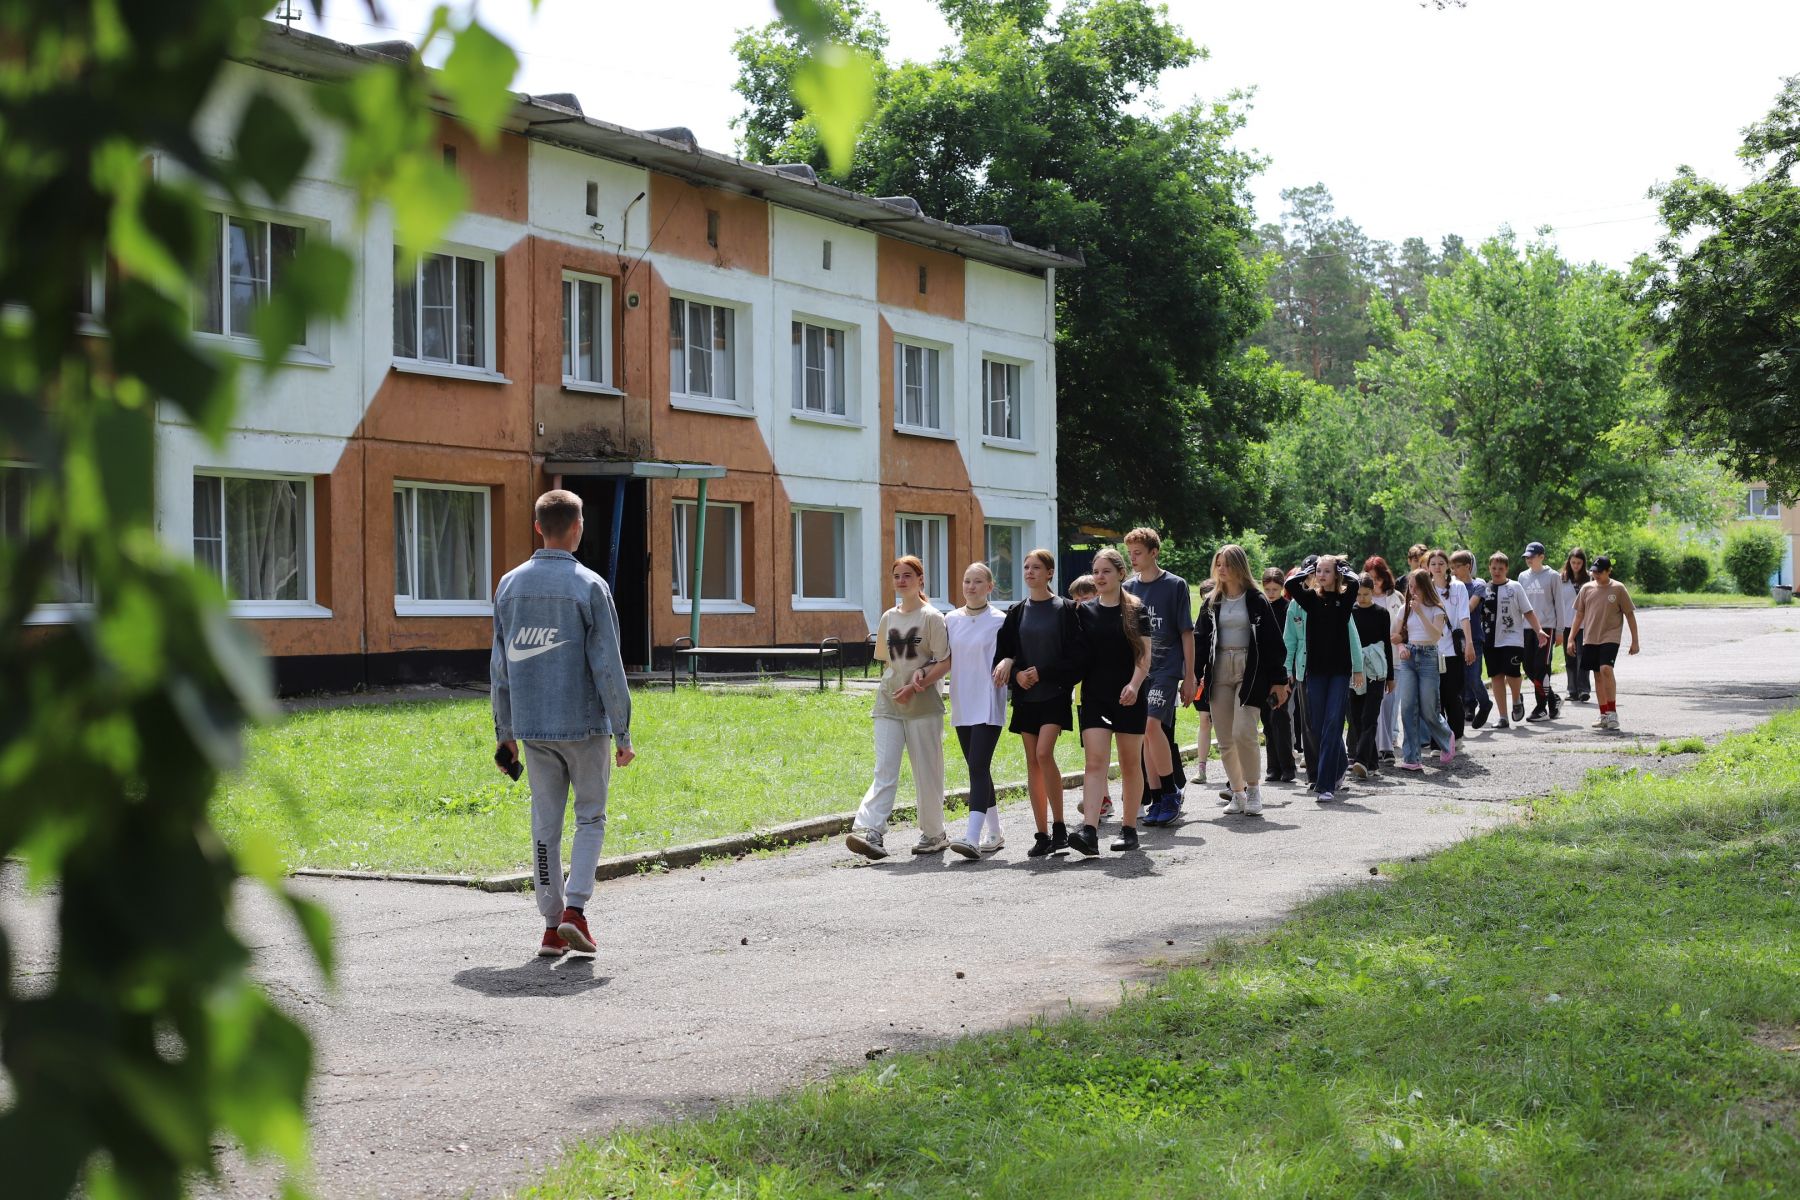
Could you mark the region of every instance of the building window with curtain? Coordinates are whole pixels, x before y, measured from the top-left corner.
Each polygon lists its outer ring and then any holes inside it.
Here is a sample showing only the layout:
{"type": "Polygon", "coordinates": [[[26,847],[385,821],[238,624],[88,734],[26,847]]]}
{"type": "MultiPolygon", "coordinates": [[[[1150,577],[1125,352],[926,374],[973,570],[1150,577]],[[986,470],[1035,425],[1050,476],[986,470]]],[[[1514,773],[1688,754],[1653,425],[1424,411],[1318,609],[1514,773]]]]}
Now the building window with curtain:
{"type": "Polygon", "coordinates": [[[592,384],[607,387],[612,386],[612,282],[604,278],[565,272],[562,278],[563,383],[568,384],[592,384]]]}
{"type": "MultiPolygon", "coordinates": [[[[201,249],[201,266],[197,278],[191,326],[198,332],[247,339],[255,337],[254,318],[303,244],[304,232],[299,226],[210,212],[206,219],[207,238],[201,249]]],[[[88,301],[90,313],[97,301],[88,301]]]]}
{"type": "Polygon", "coordinates": [[[948,432],[940,392],[940,349],[906,341],[895,341],[895,425],[898,430],[934,433],[948,432]]]}
{"type": "Polygon", "coordinates": [[[848,606],[849,600],[847,562],[847,513],[841,510],[796,507],[793,511],[794,582],[792,598],[796,607],[823,606],[848,606]]]}
{"type": "MultiPolygon", "coordinates": [[[[0,462],[0,541],[18,549],[44,528],[43,519],[32,511],[42,488],[42,476],[37,468],[28,464],[0,462]]],[[[48,583],[30,617],[34,621],[54,621],[75,615],[70,606],[91,605],[96,598],[91,574],[74,561],[56,553],[48,572],[48,583]]]]}
{"type": "MultiPolygon", "coordinates": [[[[741,575],[741,508],[737,504],[708,501],[705,517],[705,541],[700,594],[702,610],[735,611],[744,609],[741,575]]],[[[692,532],[696,523],[695,501],[679,500],[673,504],[672,569],[672,595],[675,612],[689,612],[692,595],[693,545],[692,532]]]]}
{"type": "Polygon", "coordinates": [[[220,577],[238,610],[311,607],[314,597],[311,544],[312,530],[312,479],[305,477],[278,477],[196,474],[193,483],[193,553],[196,562],[220,577]]]}
{"type": "Polygon", "coordinates": [[[727,305],[680,297],[671,297],[669,336],[670,385],[671,401],[741,407],[737,377],[737,312],[727,305]]]}
{"type": "Polygon", "coordinates": [[[490,490],[485,487],[398,482],[394,485],[395,607],[396,615],[425,616],[487,615],[491,613],[490,490]]]}
{"type": "Polygon", "coordinates": [[[489,373],[495,371],[491,350],[493,322],[492,264],[489,260],[448,253],[422,254],[409,268],[395,249],[393,352],[395,360],[453,367],[489,373]]]}
{"type": "Polygon", "coordinates": [[[992,601],[1007,604],[1023,598],[1022,564],[1026,548],[1027,529],[1020,523],[990,522],[985,525],[984,560],[993,574],[995,583],[992,601]]]}
{"type": "Polygon", "coordinates": [[[793,407],[797,413],[841,417],[850,417],[847,389],[847,331],[796,319],[792,324],[793,407]]]}
{"type": "Polygon", "coordinates": [[[1021,369],[1019,364],[984,357],[982,368],[983,408],[983,432],[986,437],[997,440],[1022,441],[1022,409],[1023,403],[1021,369]]]}
{"type": "Polygon", "coordinates": [[[945,601],[948,594],[945,555],[947,540],[947,517],[910,514],[897,514],[895,535],[896,557],[911,555],[918,557],[924,566],[926,591],[933,601],[945,601]]]}

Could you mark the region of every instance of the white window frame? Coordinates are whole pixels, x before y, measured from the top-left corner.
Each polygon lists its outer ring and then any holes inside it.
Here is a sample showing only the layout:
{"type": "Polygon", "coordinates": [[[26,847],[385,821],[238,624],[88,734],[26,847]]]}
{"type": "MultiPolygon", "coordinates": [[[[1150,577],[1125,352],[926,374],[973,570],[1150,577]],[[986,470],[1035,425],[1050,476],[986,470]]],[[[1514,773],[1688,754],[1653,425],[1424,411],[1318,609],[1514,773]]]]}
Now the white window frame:
{"type": "MultiPolygon", "coordinates": [[[[79,600],[38,604],[28,611],[23,621],[24,625],[62,624],[91,617],[95,608],[95,602],[91,600],[79,600]]],[[[0,459],[0,471],[16,470],[35,471],[43,469],[37,464],[18,460],[0,459]]],[[[80,565],[76,564],[78,572],[80,565]]]]}
{"type": "MultiPolygon", "coordinates": [[[[999,526],[1015,531],[1018,540],[1013,565],[1012,590],[1015,598],[1009,601],[1000,599],[996,596],[991,602],[1004,609],[1025,598],[1026,591],[1022,574],[1024,556],[1030,552],[1032,525],[1029,521],[1001,519],[983,521],[982,561],[994,572],[994,557],[991,540],[991,531],[999,526]]],[[[1000,581],[996,571],[995,579],[996,593],[999,588],[1000,581]]]]}
{"type": "Polygon", "coordinates": [[[948,594],[948,516],[941,514],[896,513],[894,531],[895,558],[906,555],[904,531],[907,522],[921,522],[925,525],[921,558],[925,568],[926,578],[924,582],[927,593],[935,601],[944,601],[948,594]],[[931,554],[932,531],[936,533],[936,555],[931,554]]]}
{"type": "MultiPolygon", "coordinates": [[[[858,349],[859,327],[852,323],[795,312],[790,317],[788,346],[791,378],[790,414],[793,419],[839,425],[862,426],[857,398],[858,386],[858,349]],[[842,362],[843,392],[841,413],[833,410],[828,393],[824,408],[810,408],[805,401],[805,332],[809,328],[838,334],[841,345],[837,353],[842,362]],[[800,328],[802,340],[797,348],[793,342],[795,327],[800,328]]],[[[829,346],[825,346],[826,364],[822,369],[828,386],[835,374],[829,346]]]]}
{"type": "Polygon", "coordinates": [[[276,225],[291,229],[300,234],[295,253],[303,249],[307,241],[318,235],[316,227],[302,219],[286,215],[212,208],[207,210],[207,217],[217,219],[219,238],[214,265],[218,275],[204,282],[218,289],[220,327],[217,331],[197,328],[202,306],[198,290],[191,296],[189,329],[198,338],[240,344],[257,340],[254,329],[235,329],[231,322],[230,230],[232,222],[253,222],[262,226],[263,256],[268,278],[263,280],[259,303],[265,303],[274,285],[274,261],[272,245],[272,230],[276,225]]]}
{"type": "Polygon", "coordinates": [[[1028,446],[1030,429],[1027,419],[1027,395],[1030,363],[999,354],[983,353],[980,366],[981,428],[984,442],[1012,448],[1022,448],[1028,446]],[[994,433],[991,422],[990,366],[1007,367],[1009,376],[1014,371],[1017,375],[1017,385],[1008,399],[1009,426],[1016,425],[1016,433],[1010,430],[994,433]]]}
{"type": "MultiPolygon", "coordinates": [[[[731,513],[730,538],[732,553],[732,597],[725,599],[702,599],[700,612],[705,613],[750,613],[756,610],[743,601],[742,509],[740,503],[708,499],[707,505],[707,527],[712,528],[724,509],[731,513]]],[[[671,505],[672,590],[671,599],[673,611],[680,614],[691,614],[691,600],[678,594],[682,589],[692,593],[688,575],[692,567],[692,548],[687,541],[687,532],[695,523],[692,515],[684,515],[678,523],[674,513],[681,509],[691,514],[697,506],[696,499],[676,498],[671,505]]]]}
{"type": "MultiPolygon", "coordinates": [[[[683,338],[685,347],[686,333],[687,305],[698,304],[732,313],[729,347],[725,352],[731,360],[735,396],[730,398],[692,394],[686,391],[687,381],[685,368],[679,381],[672,371],[669,382],[671,407],[741,416],[752,415],[754,390],[747,379],[745,352],[749,315],[745,305],[701,294],[672,290],[669,297],[672,306],[676,301],[683,305],[683,338]]],[[[670,349],[665,343],[665,353],[670,349]]]]}
{"type": "Polygon", "coordinates": [[[615,364],[613,340],[614,317],[613,282],[609,277],[567,270],[560,275],[564,303],[562,384],[565,390],[620,394],[614,383],[615,364]],[[599,287],[602,313],[599,325],[599,344],[596,349],[599,362],[597,378],[587,379],[573,372],[575,365],[574,336],[577,324],[585,316],[580,301],[581,283],[599,287]]]}
{"type": "Polygon", "coordinates": [[[852,552],[855,539],[856,522],[860,514],[857,510],[822,505],[792,504],[792,539],[793,551],[791,605],[795,610],[814,611],[860,611],[860,605],[855,602],[856,588],[856,562],[852,552]],[[803,541],[801,537],[801,515],[807,512],[826,512],[842,517],[842,537],[838,550],[842,562],[843,594],[833,597],[806,597],[799,592],[804,569],[803,541]]]}
{"type": "Polygon", "coordinates": [[[417,492],[421,490],[480,493],[482,500],[482,534],[479,540],[482,556],[479,576],[491,594],[485,599],[456,600],[434,599],[423,600],[395,594],[394,609],[396,616],[419,617],[492,616],[491,590],[493,586],[492,557],[492,488],[486,485],[470,485],[395,479],[391,487],[394,492],[408,491],[413,494],[409,499],[411,526],[415,536],[411,545],[402,548],[396,537],[394,553],[408,555],[408,577],[416,591],[418,577],[417,512],[417,492]]]}
{"type": "Polygon", "coordinates": [[[1765,486],[1752,486],[1747,488],[1746,501],[1746,519],[1780,520],[1780,503],[1769,504],[1769,489],[1765,486]],[[1761,497],[1761,505],[1756,504],[1759,493],[1761,497]],[[1764,511],[1757,511],[1758,506],[1764,511]]]}
{"type": "MultiPolygon", "coordinates": [[[[497,253],[479,248],[447,244],[417,256],[413,262],[413,355],[409,356],[393,349],[392,364],[395,369],[405,372],[493,382],[510,382],[499,372],[498,359],[496,297],[497,253]],[[418,357],[423,345],[422,311],[423,273],[426,260],[434,255],[483,265],[483,326],[482,335],[486,361],[480,364],[459,364],[454,361],[455,350],[452,346],[452,362],[418,357]]],[[[400,268],[399,250],[396,246],[394,289],[389,303],[397,306],[400,268]]],[[[456,303],[454,292],[451,303],[453,340],[456,303]]],[[[457,272],[453,265],[452,278],[454,288],[457,272]]],[[[392,344],[391,324],[388,338],[392,344]]]]}
{"type": "MultiPolygon", "coordinates": [[[[332,612],[316,603],[317,551],[315,478],[311,475],[197,466],[192,473],[194,478],[281,480],[302,483],[303,491],[301,540],[306,549],[306,568],[301,598],[290,600],[246,600],[229,597],[229,610],[232,616],[257,619],[330,617],[332,612]]],[[[220,512],[221,562],[220,584],[228,588],[230,544],[226,537],[225,514],[220,512]]],[[[191,515],[187,543],[191,553],[193,540],[191,515]]],[[[224,490],[221,484],[221,504],[224,504],[224,490]]]]}
{"type": "Polygon", "coordinates": [[[916,435],[948,438],[952,436],[950,373],[950,349],[942,344],[918,338],[896,336],[894,340],[895,351],[893,378],[894,428],[898,432],[916,435]],[[938,412],[936,425],[906,421],[906,380],[905,359],[908,348],[920,351],[929,365],[935,357],[935,367],[925,365],[927,376],[935,385],[938,412]]]}

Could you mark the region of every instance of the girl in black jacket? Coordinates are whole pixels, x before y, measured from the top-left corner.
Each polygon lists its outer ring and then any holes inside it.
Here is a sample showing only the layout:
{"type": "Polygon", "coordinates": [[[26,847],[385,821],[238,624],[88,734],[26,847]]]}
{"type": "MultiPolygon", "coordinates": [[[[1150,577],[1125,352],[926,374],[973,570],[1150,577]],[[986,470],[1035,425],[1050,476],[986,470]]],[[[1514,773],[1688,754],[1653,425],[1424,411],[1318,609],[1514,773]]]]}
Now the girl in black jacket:
{"type": "Polygon", "coordinates": [[[1260,815],[1260,758],[1257,740],[1257,711],[1276,688],[1284,692],[1287,681],[1282,633],[1271,605],[1258,588],[1243,548],[1229,543],[1217,550],[1212,563],[1213,590],[1201,609],[1195,637],[1202,692],[1208,703],[1230,794],[1226,813],[1260,815]]]}
{"type": "Polygon", "coordinates": [[[1037,833],[1028,857],[1039,857],[1068,847],[1067,827],[1063,815],[1061,773],[1055,758],[1055,744],[1062,731],[1074,726],[1071,700],[1073,688],[1086,666],[1086,653],[1077,604],[1050,591],[1056,561],[1050,551],[1039,547],[1025,556],[1021,569],[1029,597],[1009,608],[997,639],[993,677],[995,684],[1010,687],[1012,703],[1009,730],[1021,735],[1026,759],[1029,792],[1037,833]]]}
{"type": "Polygon", "coordinates": [[[1304,684],[1309,733],[1317,750],[1316,800],[1320,803],[1331,803],[1347,769],[1347,754],[1343,734],[1345,717],[1354,684],[1362,678],[1361,663],[1354,663],[1350,635],[1360,580],[1336,555],[1310,558],[1286,580],[1287,595],[1306,613],[1306,667],[1304,684]],[[1316,581],[1317,591],[1308,590],[1304,585],[1309,574],[1316,581]]]}

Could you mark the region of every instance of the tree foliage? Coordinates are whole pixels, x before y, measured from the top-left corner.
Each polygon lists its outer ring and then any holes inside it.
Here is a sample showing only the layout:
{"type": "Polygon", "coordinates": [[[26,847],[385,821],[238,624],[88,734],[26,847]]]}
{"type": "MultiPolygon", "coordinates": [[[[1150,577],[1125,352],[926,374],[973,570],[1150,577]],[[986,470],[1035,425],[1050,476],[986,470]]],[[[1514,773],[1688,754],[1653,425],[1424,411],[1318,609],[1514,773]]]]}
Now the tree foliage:
{"type": "Polygon", "coordinates": [[[1424,306],[1427,280],[1446,272],[1464,252],[1461,239],[1451,234],[1435,253],[1421,237],[1406,238],[1398,247],[1370,237],[1350,218],[1337,214],[1330,191],[1321,183],[1280,193],[1285,207],[1279,222],[1263,224],[1256,233],[1266,268],[1271,317],[1253,338],[1283,364],[1320,382],[1339,387],[1354,384],[1356,366],[1377,342],[1369,304],[1377,295],[1385,298],[1405,328],[1424,306]]]}
{"type": "Polygon", "coordinates": [[[1786,550],[1785,541],[1778,532],[1759,523],[1747,522],[1733,528],[1728,535],[1722,557],[1723,566],[1743,595],[1762,595],[1768,590],[1770,579],[1780,566],[1786,550]]]}
{"type": "Polygon", "coordinates": [[[1717,523],[1718,472],[1709,464],[1667,452],[1675,448],[1662,434],[1662,397],[1652,382],[1635,329],[1635,311],[1623,277],[1605,267],[1570,265],[1544,242],[1522,246],[1503,232],[1457,263],[1448,276],[1430,282],[1428,306],[1408,330],[1384,302],[1375,303],[1377,332],[1391,347],[1375,352],[1357,373],[1371,403],[1397,410],[1407,434],[1382,499],[1467,544],[1490,549],[1520,547],[1533,538],[1557,544],[1572,524],[1591,514],[1647,514],[1653,499],[1675,514],[1717,523]]]}
{"type": "Polygon", "coordinates": [[[1743,479],[1762,480],[1790,503],[1800,496],[1800,187],[1793,174],[1800,157],[1800,76],[1789,77],[1768,116],[1745,130],[1739,156],[1757,171],[1753,181],[1736,191],[1701,177],[1685,166],[1658,194],[1666,230],[1653,259],[1644,264],[1641,292],[1648,335],[1658,348],[1657,374],[1670,393],[1669,416],[1702,446],[1722,453],[1743,479]]]}
{"type": "MultiPolygon", "coordinates": [[[[420,58],[368,66],[347,83],[317,90],[311,115],[284,90],[256,89],[222,158],[196,140],[196,119],[233,54],[251,50],[267,0],[0,0],[0,458],[33,464],[23,540],[0,539],[0,858],[22,859],[32,884],[57,888],[53,978],[21,980],[0,926],[1,1160],[7,1197],[173,1197],[213,1164],[220,1136],[298,1166],[305,1157],[309,1039],[245,977],[250,953],[228,922],[235,888],[244,874],[262,878],[288,906],[328,973],[331,935],[325,913],[286,889],[274,850],[255,841],[227,850],[207,820],[217,774],[237,762],[243,723],[270,713],[268,670],[252,641],[229,619],[219,582],[164,546],[154,526],[153,433],[159,403],[217,443],[230,424],[239,378],[257,365],[207,349],[190,337],[190,265],[200,262],[206,204],[279,206],[315,150],[309,125],[332,126],[335,168],[365,216],[378,202],[391,209],[397,241],[414,252],[432,245],[462,204],[463,187],[439,160],[433,112],[447,104],[482,141],[493,142],[517,59],[481,25],[436,10],[423,42],[450,39],[443,69],[427,73],[420,58]],[[71,569],[92,582],[93,610],[58,630],[26,629],[26,617],[71,569]],[[83,281],[105,277],[100,312],[83,311],[83,281]]],[[[356,266],[341,248],[314,237],[290,263],[256,317],[263,370],[273,370],[310,320],[342,314],[356,266]]],[[[829,50],[829,34],[805,34],[803,58],[829,50]]],[[[816,0],[781,0],[789,20],[806,18],[816,0]]]]}
{"type": "MultiPolygon", "coordinates": [[[[1164,73],[1202,58],[1202,52],[1146,0],[1076,0],[1055,10],[1041,0],[939,0],[957,43],[935,61],[885,63],[876,70],[876,105],[847,172],[832,173],[812,122],[798,115],[792,83],[793,37],[775,26],[744,32],[735,45],[746,108],[740,120],[745,155],[758,161],[807,162],[846,186],[878,195],[912,195],[929,214],[958,223],[1005,223],[1021,242],[1084,252],[1087,266],[1057,278],[1058,487],[1065,517],[1129,525],[1148,520],[1184,537],[1257,522],[1261,481],[1244,478],[1245,463],[1291,393],[1264,361],[1241,362],[1238,347],[1264,315],[1259,266],[1244,254],[1252,239],[1248,183],[1259,162],[1230,143],[1244,117],[1234,103],[1193,104],[1162,114],[1149,104],[1164,73]]],[[[886,48],[881,25],[859,4],[837,0],[833,29],[873,54],[886,48]]]]}

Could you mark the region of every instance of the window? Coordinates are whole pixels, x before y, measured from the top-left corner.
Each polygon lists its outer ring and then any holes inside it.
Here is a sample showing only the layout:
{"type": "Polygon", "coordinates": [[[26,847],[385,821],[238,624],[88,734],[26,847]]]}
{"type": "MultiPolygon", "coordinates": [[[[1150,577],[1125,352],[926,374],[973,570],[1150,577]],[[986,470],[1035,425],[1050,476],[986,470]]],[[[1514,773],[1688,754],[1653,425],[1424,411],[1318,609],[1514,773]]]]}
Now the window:
{"type": "MultiPolygon", "coordinates": [[[[0,464],[0,541],[20,546],[33,534],[36,523],[31,511],[35,491],[41,486],[37,468],[21,464],[0,464]]],[[[90,604],[96,599],[90,574],[77,563],[58,556],[50,572],[49,592],[46,598],[51,605],[90,604]]]]}
{"type": "Polygon", "coordinates": [[[797,603],[808,601],[828,601],[847,604],[848,596],[846,577],[846,513],[836,510],[795,508],[793,513],[794,575],[793,599],[797,603]]]}
{"type": "Polygon", "coordinates": [[[736,366],[735,311],[727,306],[680,298],[670,298],[670,374],[672,395],[736,402],[736,366]]]}
{"type": "Polygon", "coordinates": [[[921,264],[918,268],[918,290],[920,294],[927,294],[928,290],[928,270],[926,265],[921,264]]]}
{"type": "Polygon", "coordinates": [[[82,316],[94,320],[101,314],[104,297],[104,278],[99,272],[82,267],[77,276],[76,312],[82,316]]]}
{"type": "Polygon", "coordinates": [[[247,605],[311,604],[313,597],[310,547],[311,529],[311,480],[304,478],[247,477],[196,474],[193,485],[193,549],[195,561],[219,576],[235,600],[247,605]]]}
{"type": "Polygon", "coordinates": [[[1018,364],[984,358],[982,375],[983,385],[983,432],[987,437],[1015,440],[1021,440],[1021,372],[1018,364]]]}
{"type": "Polygon", "coordinates": [[[396,482],[393,493],[394,519],[395,611],[402,615],[439,615],[484,614],[491,611],[489,503],[488,488],[396,482]]]}
{"type": "Polygon", "coordinates": [[[1762,486],[1748,488],[1747,501],[1747,516],[1755,518],[1779,519],[1780,507],[1778,503],[1770,500],[1767,487],[1762,486]]]}
{"type": "Polygon", "coordinates": [[[943,432],[945,428],[940,400],[940,353],[938,349],[905,342],[896,342],[895,389],[895,421],[897,427],[943,432]]]}
{"type": "Polygon", "coordinates": [[[408,271],[396,251],[395,269],[393,354],[398,359],[491,370],[489,350],[491,302],[489,262],[442,253],[422,255],[408,271]]]}
{"type": "Polygon", "coordinates": [[[716,210],[706,210],[706,238],[708,246],[717,249],[719,242],[720,213],[716,210]]]}
{"type": "Polygon", "coordinates": [[[612,378],[611,343],[611,282],[605,279],[564,272],[562,283],[563,382],[591,383],[610,386],[612,378]]]}
{"type": "Polygon", "coordinates": [[[827,270],[832,270],[832,242],[828,239],[824,239],[822,249],[822,269],[827,270]]]}
{"type": "Polygon", "coordinates": [[[925,584],[927,592],[933,599],[942,599],[948,595],[945,572],[946,517],[898,514],[896,518],[896,556],[915,555],[925,566],[925,584]]]}
{"type": "Polygon", "coordinates": [[[1026,531],[1024,525],[1011,523],[987,523],[985,529],[984,560],[993,574],[995,584],[992,600],[1007,603],[1022,599],[1025,594],[1022,578],[1022,565],[1026,547],[1026,531]]]}
{"type": "Polygon", "coordinates": [[[208,215],[208,239],[204,248],[192,324],[196,331],[242,338],[254,337],[253,317],[300,248],[304,232],[295,226],[212,213],[208,215]]]}
{"type": "Polygon", "coordinates": [[[844,417],[848,415],[846,395],[846,332],[841,329],[795,320],[792,325],[794,408],[801,411],[844,417]]]}
{"type": "MultiPolygon", "coordinates": [[[[740,605],[742,598],[739,555],[740,507],[734,504],[709,502],[706,509],[704,558],[701,597],[703,608],[716,602],[728,606],[740,605]]],[[[675,501],[673,515],[673,597],[678,611],[686,611],[691,603],[690,576],[693,567],[690,534],[695,518],[695,501],[675,501]]]]}
{"type": "Polygon", "coordinates": [[[599,206],[599,184],[595,181],[587,181],[586,185],[585,206],[586,215],[597,218],[599,206]]]}

